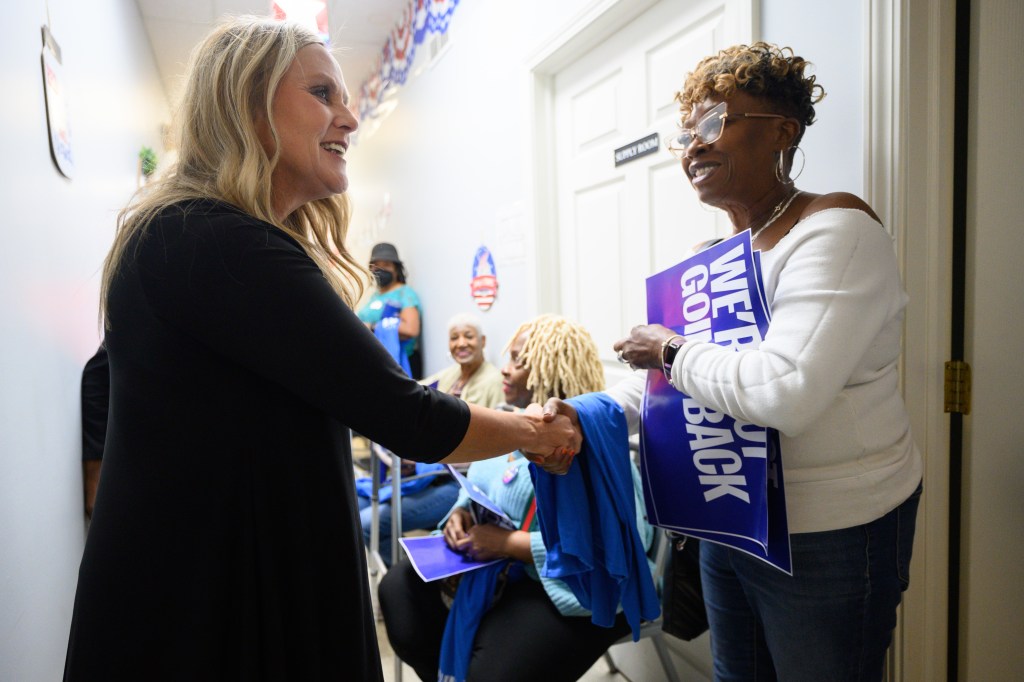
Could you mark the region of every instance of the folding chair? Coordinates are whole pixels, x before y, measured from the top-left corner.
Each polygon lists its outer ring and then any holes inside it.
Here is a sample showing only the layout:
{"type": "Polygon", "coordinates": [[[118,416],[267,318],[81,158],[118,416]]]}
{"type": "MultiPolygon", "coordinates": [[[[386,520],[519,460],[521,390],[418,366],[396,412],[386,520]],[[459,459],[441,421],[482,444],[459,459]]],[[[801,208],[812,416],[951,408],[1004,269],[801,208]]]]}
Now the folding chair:
{"type": "MultiPolygon", "coordinates": [[[[391,512],[391,554],[393,562],[398,561],[400,549],[399,539],[402,535],[401,486],[403,481],[447,475],[447,471],[442,470],[428,472],[405,478],[401,475],[402,459],[389,450],[378,444],[370,442],[371,506],[371,530],[370,545],[368,549],[368,562],[371,581],[371,596],[375,614],[379,609],[377,586],[388,570],[380,554],[380,529],[379,492],[381,485],[381,462],[389,463],[392,481],[391,512]]],[[[394,682],[402,682],[402,662],[396,654],[394,660],[394,682]]]]}
{"type": "Polygon", "coordinates": [[[393,562],[398,560],[400,547],[399,539],[402,535],[401,508],[402,503],[401,486],[403,482],[448,475],[447,471],[441,470],[427,472],[403,478],[401,474],[402,459],[389,450],[378,444],[370,442],[370,459],[371,491],[370,495],[371,513],[371,534],[369,546],[370,563],[370,574],[375,580],[379,574],[383,575],[387,570],[380,554],[380,530],[379,493],[381,485],[381,463],[387,464],[391,470],[392,487],[391,506],[391,519],[392,523],[391,552],[393,562]]]}

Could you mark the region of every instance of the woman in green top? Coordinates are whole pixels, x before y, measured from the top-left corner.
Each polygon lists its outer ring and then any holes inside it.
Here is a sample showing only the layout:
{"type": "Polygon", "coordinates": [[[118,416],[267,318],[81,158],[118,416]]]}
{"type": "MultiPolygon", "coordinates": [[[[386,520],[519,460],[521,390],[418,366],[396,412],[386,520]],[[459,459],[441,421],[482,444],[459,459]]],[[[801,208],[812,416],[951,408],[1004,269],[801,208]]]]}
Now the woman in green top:
{"type": "Polygon", "coordinates": [[[406,282],[406,271],[394,245],[382,242],[375,245],[372,250],[369,265],[377,284],[377,290],[366,304],[358,312],[358,317],[372,329],[380,320],[388,304],[392,303],[401,310],[398,330],[402,351],[408,356],[412,375],[416,379],[422,378],[422,356],[420,350],[420,343],[422,308],[417,294],[406,282]]]}

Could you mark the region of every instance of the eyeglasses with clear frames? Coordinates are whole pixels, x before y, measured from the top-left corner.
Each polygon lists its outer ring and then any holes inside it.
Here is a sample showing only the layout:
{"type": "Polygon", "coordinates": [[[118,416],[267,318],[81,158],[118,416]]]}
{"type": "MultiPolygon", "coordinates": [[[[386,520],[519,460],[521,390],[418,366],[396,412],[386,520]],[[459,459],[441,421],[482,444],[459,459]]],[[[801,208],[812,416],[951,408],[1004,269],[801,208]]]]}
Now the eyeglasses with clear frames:
{"type": "Polygon", "coordinates": [[[718,140],[722,135],[727,117],[763,119],[776,118],[785,119],[784,115],[761,113],[738,113],[728,112],[726,102],[721,102],[710,110],[701,118],[693,128],[676,128],[670,133],[666,135],[666,148],[678,158],[682,158],[688,148],[696,139],[705,144],[711,144],[718,140]]]}

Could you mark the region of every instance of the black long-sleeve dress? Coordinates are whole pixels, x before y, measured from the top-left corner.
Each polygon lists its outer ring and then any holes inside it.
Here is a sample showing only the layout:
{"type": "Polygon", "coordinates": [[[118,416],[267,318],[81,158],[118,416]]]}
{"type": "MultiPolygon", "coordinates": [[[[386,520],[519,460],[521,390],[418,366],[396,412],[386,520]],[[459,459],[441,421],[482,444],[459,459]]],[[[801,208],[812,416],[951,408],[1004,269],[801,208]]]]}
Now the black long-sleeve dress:
{"type": "Polygon", "coordinates": [[[408,379],[332,288],[297,243],[278,229],[224,204],[202,201],[166,208],[130,246],[109,294],[110,413],[100,487],[79,576],[65,672],[66,680],[379,680],[381,673],[352,477],[349,426],[411,460],[435,461],[455,448],[468,429],[469,409],[459,400],[425,388],[408,379]]]}

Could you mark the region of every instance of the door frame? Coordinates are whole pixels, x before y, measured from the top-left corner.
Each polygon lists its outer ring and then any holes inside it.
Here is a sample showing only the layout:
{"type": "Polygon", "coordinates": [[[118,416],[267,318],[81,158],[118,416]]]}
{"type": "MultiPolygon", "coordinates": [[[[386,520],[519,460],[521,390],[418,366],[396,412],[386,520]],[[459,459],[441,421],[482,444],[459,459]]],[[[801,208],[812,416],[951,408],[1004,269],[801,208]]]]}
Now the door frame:
{"type": "Polygon", "coordinates": [[[943,411],[944,364],[950,357],[952,277],[952,208],[954,54],[955,0],[866,0],[865,5],[865,75],[865,197],[893,233],[909,303],[904,324],[904,351],[901,364],[901,383],[915,439],[924,457],[924,493],[919,510],[910,588],[904,597],[888,662],[888,680],[937,680],[946,678],[949,529],[949,418],[943,411]]]}

